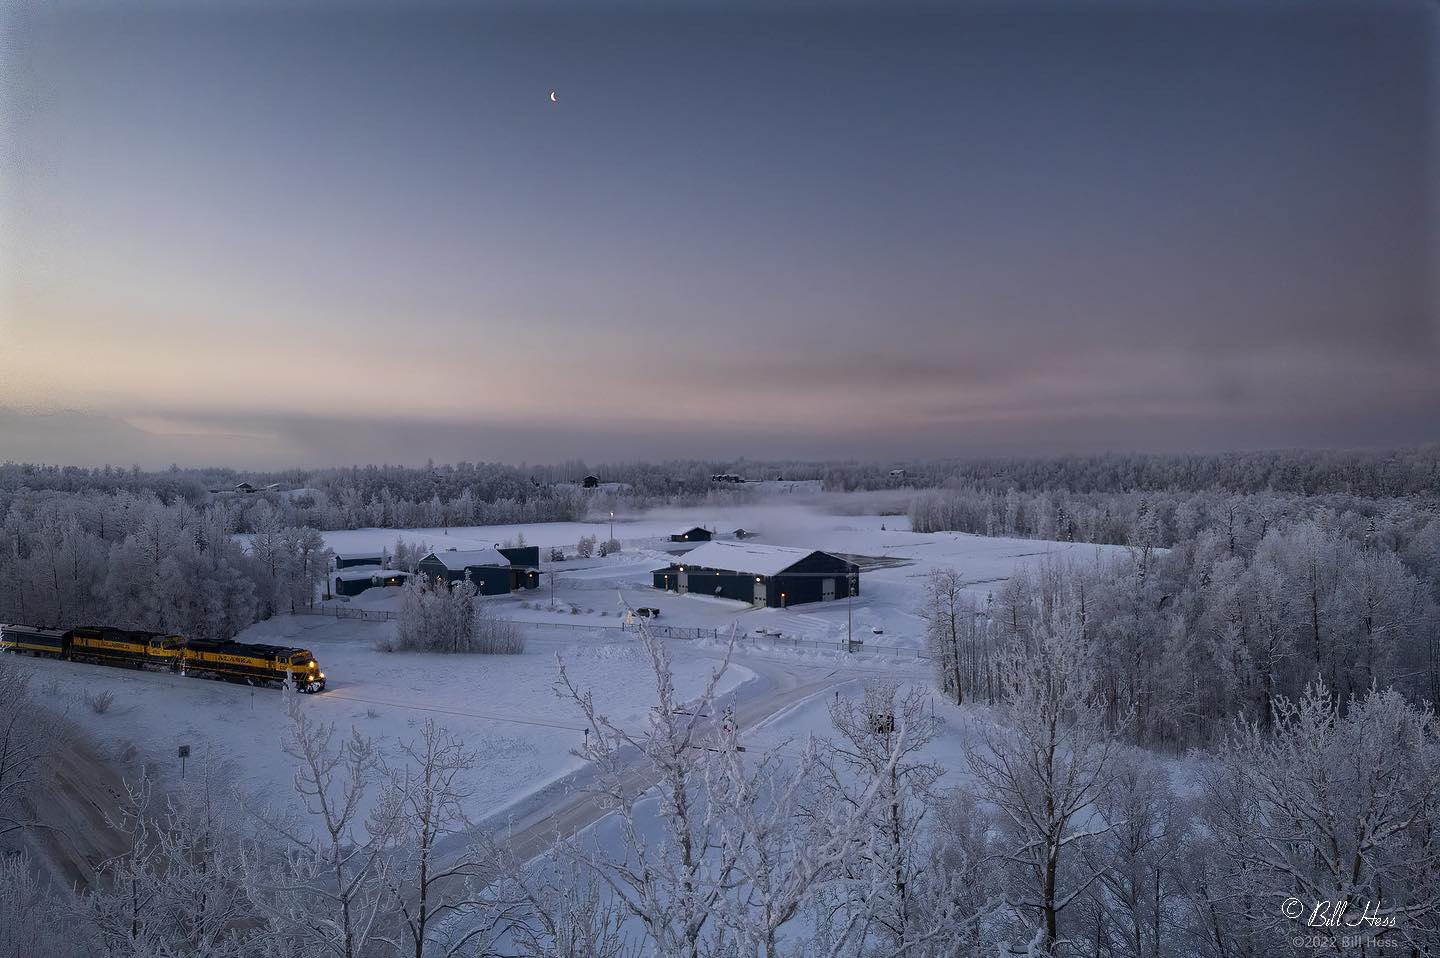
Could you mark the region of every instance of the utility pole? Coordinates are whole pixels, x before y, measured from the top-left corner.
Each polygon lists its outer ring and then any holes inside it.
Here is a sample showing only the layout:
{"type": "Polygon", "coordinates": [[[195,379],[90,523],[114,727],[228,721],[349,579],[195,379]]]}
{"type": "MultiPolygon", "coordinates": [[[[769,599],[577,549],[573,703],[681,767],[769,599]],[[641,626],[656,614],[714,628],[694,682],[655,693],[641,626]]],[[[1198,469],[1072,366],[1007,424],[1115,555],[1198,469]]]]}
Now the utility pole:
{"type": "Polygon", "coordinates": [[[846,649],[847,653],[853,651],[853,596],[855,589],[855,576],[852,574],[847,577],[847,644],[846,649]]]}
{"type": "Polygon", "coordinates": [[[614,521],[614,513],[612,510],[609,514],[610,520],[609,531],[610,529],[609,538],[610,541],[614,541],[613,525],[614,521]]]}
{"type": "Polygon", "coordinates": [[[555,603],[555,596],[554,589],[555,585],[554,578],[555,573],[551,569],[548,574],[550,585],[550,606],[553,611],[555,603]]]}

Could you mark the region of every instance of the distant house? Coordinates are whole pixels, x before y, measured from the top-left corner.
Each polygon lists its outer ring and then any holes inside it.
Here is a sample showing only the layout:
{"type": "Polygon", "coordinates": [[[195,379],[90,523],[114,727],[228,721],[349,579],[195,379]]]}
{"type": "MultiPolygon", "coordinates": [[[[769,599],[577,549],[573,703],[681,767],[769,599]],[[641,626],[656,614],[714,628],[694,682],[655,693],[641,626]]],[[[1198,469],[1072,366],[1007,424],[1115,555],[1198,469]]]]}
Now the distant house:
{"type": "Polygon", "coordinates": [[[371,588],[380,587],[394,587],[403,586],[412,574],[399,570],[378,569],[373,567],[344,569],[335,573],[335,594],[342,596],[355,596],[371,588]]]}
{"type": "Polygon", "coordinates": [[[712,540],[712,532],[702,527],[691,527],[673,532],[670,536],[670,542],[703,542],[712,540]]]}
{"type": "Polygon", "coordinates": [[[893,469],[889,471],[889,478],[895,478],[902,479],[908,476],[907,470],[901,468],[897,469],[893,469]]]}
{"type": "Polygon", "coordinates": [[[663,590],[733,599],[767,607],[782,608],[802,603],[833,600],[859,594],[859,567],[852,562],[821,551],[759,544],[713,541],[700,546],[675,563],[652,572],[654,588],[663,590]]]}
{"type": "Polygon", "coordinates": [[[596,488],[600,483],[599,477],[592,475],[587,475],[582,479],[581,484],[583,488],[596,488]]]}
{"type": "Polygon", "coordinates": [[[367,552],[338,552],[334,554],[335,566],[336,570],[366,566],[375,567],[384,567],[386,558],[383,552],[365,551],[367,552]]]}
{"type": "Polygon", "coordinates": [[[256,492],[256,487],[251,483],[247,481],[237,484],[234,488],[235,492],[243,494],[250,494],[256,492]]]}
{"type": "Polygon", "coordinates": [[[755,535],[757,533],[741,528],[737,528],[733,534],[734,538],[738,540],[743,540],[755,535]]]}
{"type": "Polygon", "coordinates": [[[508,594],[511,590],[512,575],[509,560],[495,548],[460,551],[454,549],[430,553],[418,562],[417,571],[433,583],[444,583],[448,585],[468,580],[475,585],[480,595],[508,594]]]}

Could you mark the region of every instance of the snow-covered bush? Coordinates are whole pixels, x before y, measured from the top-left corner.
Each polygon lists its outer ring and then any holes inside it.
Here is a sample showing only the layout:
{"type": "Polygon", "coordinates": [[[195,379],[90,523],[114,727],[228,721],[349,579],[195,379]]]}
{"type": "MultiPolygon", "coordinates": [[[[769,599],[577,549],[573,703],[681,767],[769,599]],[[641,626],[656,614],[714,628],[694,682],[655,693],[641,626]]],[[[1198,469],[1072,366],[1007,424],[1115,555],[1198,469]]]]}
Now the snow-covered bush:
{"type": "Polygon", "coordinates": [[[597,542],[597,537],[592,535],[579,538],[576,548],[578,555],[583,558],[588,558],[594,555],[597,542]]]}
{"type": "Polygon", "coordinates": [[[492,608],[477,600],[477,588],[470,582],[458,583],[448,589],[443,586],[431,587],[418,576],[404,587],[396,621],[396,636],[393,643],[382,643],[381,650],[395,650],[454,653],[518,654],[524,650],[524,637],[518,624],[498,618],[492,608]]]}
{"type": "Polygon", "coordinates": [[[97,715],[108,713],[114,701],[114,693],[107,690],[97,692],[86,692],[83,696],[84,703],[97,715]]]}
{"type": "Polygon", "coordinates": [[[554,562],[563,562],[566,558],[563,547],[556,546],[549,549],[549,561],[554,562]]]}
{"type": "Polygon", "coordinates": [[[599,543],[598,548],[598,555],[603,557],[620,552],[621,546],[619,540],[612,538],[599,543]]]}

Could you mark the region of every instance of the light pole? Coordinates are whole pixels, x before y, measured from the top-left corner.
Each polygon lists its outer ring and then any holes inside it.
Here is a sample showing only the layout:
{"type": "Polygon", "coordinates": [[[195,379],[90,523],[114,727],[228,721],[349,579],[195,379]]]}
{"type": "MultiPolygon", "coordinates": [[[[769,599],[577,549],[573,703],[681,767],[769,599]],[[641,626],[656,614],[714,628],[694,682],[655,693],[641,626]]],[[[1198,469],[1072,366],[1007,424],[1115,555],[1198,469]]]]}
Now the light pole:
{"type": "Polygon", "coordinates": [[[610,520],[610,530],[609,539],[612,543],[614,540],[613,526],[614,520],[614,513],[612,510],[609,514],[610,520]]]}

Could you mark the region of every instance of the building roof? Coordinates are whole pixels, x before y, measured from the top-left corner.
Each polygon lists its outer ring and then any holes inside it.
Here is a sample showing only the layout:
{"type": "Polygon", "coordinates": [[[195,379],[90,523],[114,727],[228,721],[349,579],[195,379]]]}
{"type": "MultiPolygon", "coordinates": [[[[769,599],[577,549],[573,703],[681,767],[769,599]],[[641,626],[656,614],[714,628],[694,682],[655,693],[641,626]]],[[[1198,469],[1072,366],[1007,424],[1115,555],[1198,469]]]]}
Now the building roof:
{"type": "Polygon", "coordinates": [[[761,575],[776,575],[818,551],[813,550],[746,542],[712,541],[693,549],[677,561],[682,565],[749,573],[761,575]]]}
{"type": "Polygon", "coordinates": [[[412,574],[402,570],[386,569],[381,569],[374,567],[359,567],[348,569],[340,570],[334,574],[336,579],[342,581],[362,581],[377,578],[384,579],[398,577],[408,577],[412,574]]]}
{"type": "Polygon", "coordinates": [[[693,525],[674,529],[671,533],[673,535],[685,535],[696,531],[707,532],[711,531],[702,526],[693,525]]]}
{"type": "Polygon", "coordinates": [[[493,547],[465,551],[449,550],[431,553],[426,559],[433,558],[441,562],[448,570],[458,572],[474,566],[510,566],[509,560],[493,547]]]}
{"type": "Polygon", "coordinates": [[[345,552],[335,552],[334,557],[338,559],[347,560],[366,558],[383,558],[385,554],[384,550],[375,550],[371,551],[345,552]]]}

